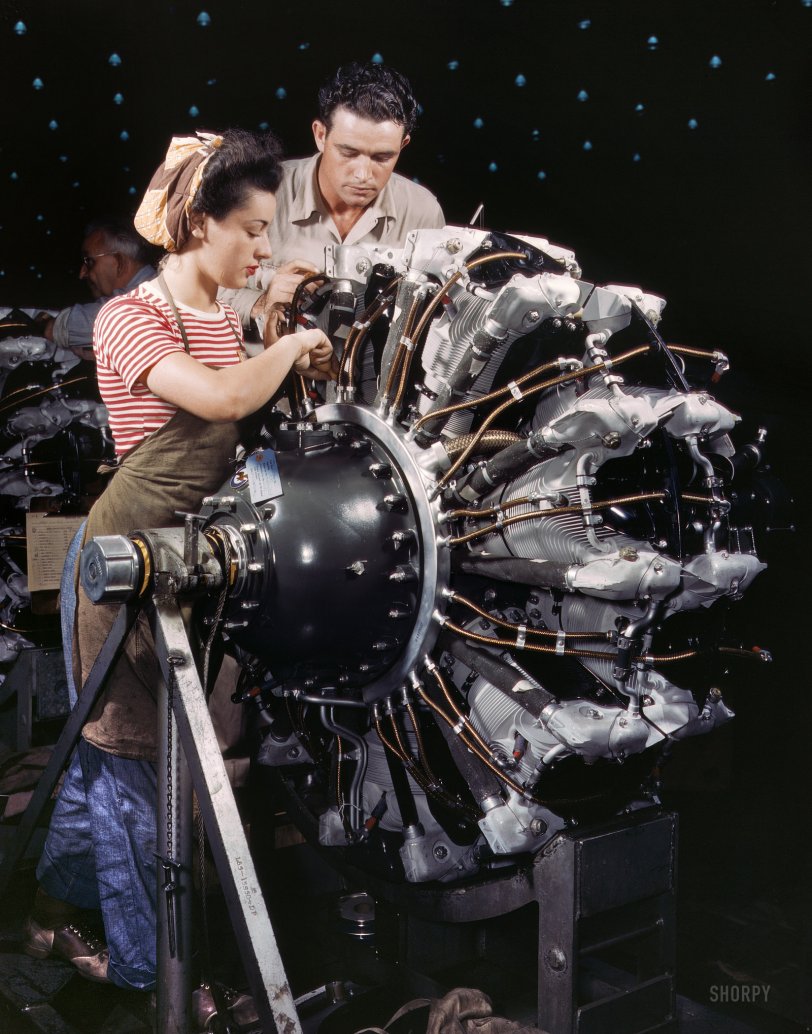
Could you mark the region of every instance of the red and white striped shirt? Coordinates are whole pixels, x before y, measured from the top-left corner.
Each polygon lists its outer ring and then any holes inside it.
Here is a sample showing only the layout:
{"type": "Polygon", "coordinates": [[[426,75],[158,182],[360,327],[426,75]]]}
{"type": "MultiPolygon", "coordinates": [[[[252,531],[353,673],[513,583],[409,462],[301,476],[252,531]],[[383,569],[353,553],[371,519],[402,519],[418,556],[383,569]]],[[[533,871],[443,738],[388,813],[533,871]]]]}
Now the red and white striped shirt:
{"type": "MultiPolygon", "coordinates": [[[[109,420],[117,455],[122,455],[168,421],[179,408],[154,395],[138,378],[168,355],[185,350],[177,319],[157,286],[150,280],[128,294],[114,298],[101,309],[94,326],[94,347],[100,393],[109,413],[109,420]]],[[[238,317],[230,306],[222,305],[217,313],[202,312],[176,302],[188,338],[191,356],[207,366],[219,368],[236,364],[242,359],[242,328],[238,317]]]]}

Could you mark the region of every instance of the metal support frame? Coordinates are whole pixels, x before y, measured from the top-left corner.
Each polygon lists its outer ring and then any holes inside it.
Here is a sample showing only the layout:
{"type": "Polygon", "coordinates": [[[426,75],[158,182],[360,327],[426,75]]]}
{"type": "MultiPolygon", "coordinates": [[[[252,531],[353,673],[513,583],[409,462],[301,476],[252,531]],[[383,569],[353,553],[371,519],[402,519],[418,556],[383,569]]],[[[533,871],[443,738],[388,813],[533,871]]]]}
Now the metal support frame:
{"type": "MultiPolygon", "coordinates": [[[[166,705],[166,687],[171,684],[174,719],[172,726],[172,793],[170,805],[178,849],[176,947],[174,958],[169,950],[166,895],[158,888],[158,950],[157,1015],[160,1034],[188,1034],[191,968],[191,787],[194,788],[262,1029],[267,1034],[300,1034],[302,1030],[234,797],[210,717],[181,611],[175,596],[162,595],[142,603],[149,616],[164,682],[163,700],[166,705]]],[[[127,603],[122,604],[112,627],[0,865],[0,894],[6,889],[79,738],[82,729],[141,609],[138,605],[127,603]]],[[[167,807],[162,807],[161,787],[165,787],[169,768],[165,762],[159,772],[159,834],[166,843],[167,807]]],[[[164,749],[170,732],[166,706],[158,715],[164,749]]]]}
{"type": "Polygon", "coordinates": [[[362,887],[372,896],[393,906],[401,917],[401,963],[408,970],[420,970],[433,955],[440,960],[435,969],[468,962],[472,930],[479,926],[487,940],[487,924],[535,903],[537,907],[537,1025],[550,1034],[665,1034],[676,1029],[676,936],[675,932],[677,816],[654,805],[603,823],[564,830],[530,861],[461,885],[393,884],[355,866],[341,848],[322,848],[318,842],[318,829],[308,808],[290,781],[279,777],[288,813],[307,834],[309,842],[343,872],[351,886],[362,887]],[[635,973],[607,966],[603,954],[610,949],[623,949],[633,963],[635,973]]]}

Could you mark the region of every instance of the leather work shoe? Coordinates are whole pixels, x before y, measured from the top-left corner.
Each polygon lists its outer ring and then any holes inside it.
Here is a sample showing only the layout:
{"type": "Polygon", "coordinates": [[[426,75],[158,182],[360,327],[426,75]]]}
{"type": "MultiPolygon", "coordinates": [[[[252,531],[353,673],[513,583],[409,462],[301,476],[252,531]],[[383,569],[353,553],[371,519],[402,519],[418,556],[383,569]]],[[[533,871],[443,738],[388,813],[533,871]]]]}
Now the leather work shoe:
{"type": "MultiPolygon", "coordinates": [[[[231,1021],[240,1030],[250,1029],[258,1023],[259,1017],[253,998],[247,994],[239,992],[227,987],[221,987],[220,992],[231,1021]]],[[[202,984],[192,992],[192,1018],[195,1030],[202,1032],[212,1031],[214,1027],[214,1019],[217,1014],[217,1006],[210,985],[202,984]]]]}
{"type": "Polygon", "coordinates": [[[102,983],[111,983],[107,974],[109,953],[107,947],[73,924],[67,924],[57,928],[42,927],[30,916],[26,922],[23,935],[23,951],[31,957],[42,959],[54,956],[70,962],[82,976],[90,980],[102,983]]]}

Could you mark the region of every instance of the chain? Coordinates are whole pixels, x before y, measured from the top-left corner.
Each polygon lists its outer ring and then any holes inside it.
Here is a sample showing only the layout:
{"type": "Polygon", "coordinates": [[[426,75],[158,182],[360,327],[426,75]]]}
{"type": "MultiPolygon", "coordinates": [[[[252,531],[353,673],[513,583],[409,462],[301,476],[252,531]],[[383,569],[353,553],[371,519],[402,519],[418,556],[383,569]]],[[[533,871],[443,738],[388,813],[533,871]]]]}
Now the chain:
{"type": "Polygon", "coordinates": [[[173,859],[174,835],[174,819],[173,796],[174,774],[173,744],[174,736],[174,713],[173,709],[175,684],[175,673],[173,660],[169,659],[169,677],[167,681],[167,721],[166,794],[166,858],[173,859]]]}

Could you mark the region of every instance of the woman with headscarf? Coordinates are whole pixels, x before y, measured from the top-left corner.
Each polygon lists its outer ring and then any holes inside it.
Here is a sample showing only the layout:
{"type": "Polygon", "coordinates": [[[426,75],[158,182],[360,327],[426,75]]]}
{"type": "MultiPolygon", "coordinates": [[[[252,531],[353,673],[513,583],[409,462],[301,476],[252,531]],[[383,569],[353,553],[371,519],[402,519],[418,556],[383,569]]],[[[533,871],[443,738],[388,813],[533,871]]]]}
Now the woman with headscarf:
{"type": "MultiPolygon", "coordinates": [[[[240,321],[232,309],[217,302],[218,287],[242,288],[270,253],[267,232],[281,175],[278,142],[270,135],[229,129],[221,137],[208,134],[173,139],[164,162],[156,172],[134,221],[141,235],[169,252],[159,277],[106,304],[96,321],[94,339],[100,390],[108,412],[118,460],[114,476],[89,513],[85,538],[177,524],[176,511],[197,511],[203,497],[218,489],[226,478],[239,441],[239,422],[269,401],[291,369],[315,379],[329,379],[332,348],[320,330],[308,330],[268,341],[262,354],[245,359],[240,321]]],[[[24,934],[24,950],[38,958],[55,955],[68,960],[88,979],[144,990],[154,987],[156,943],[156,688],[160,675],[148,623],[142,614],[88,720],[60,792],[37,873],[40,885],[24,934]],[[107,946],[97,944],[71,922],[79,909],[101,908],[107,946]]],[[[73,668],[83,684],[113,622],[112,607],[96,607],[78,590],[73,668]]]]}

